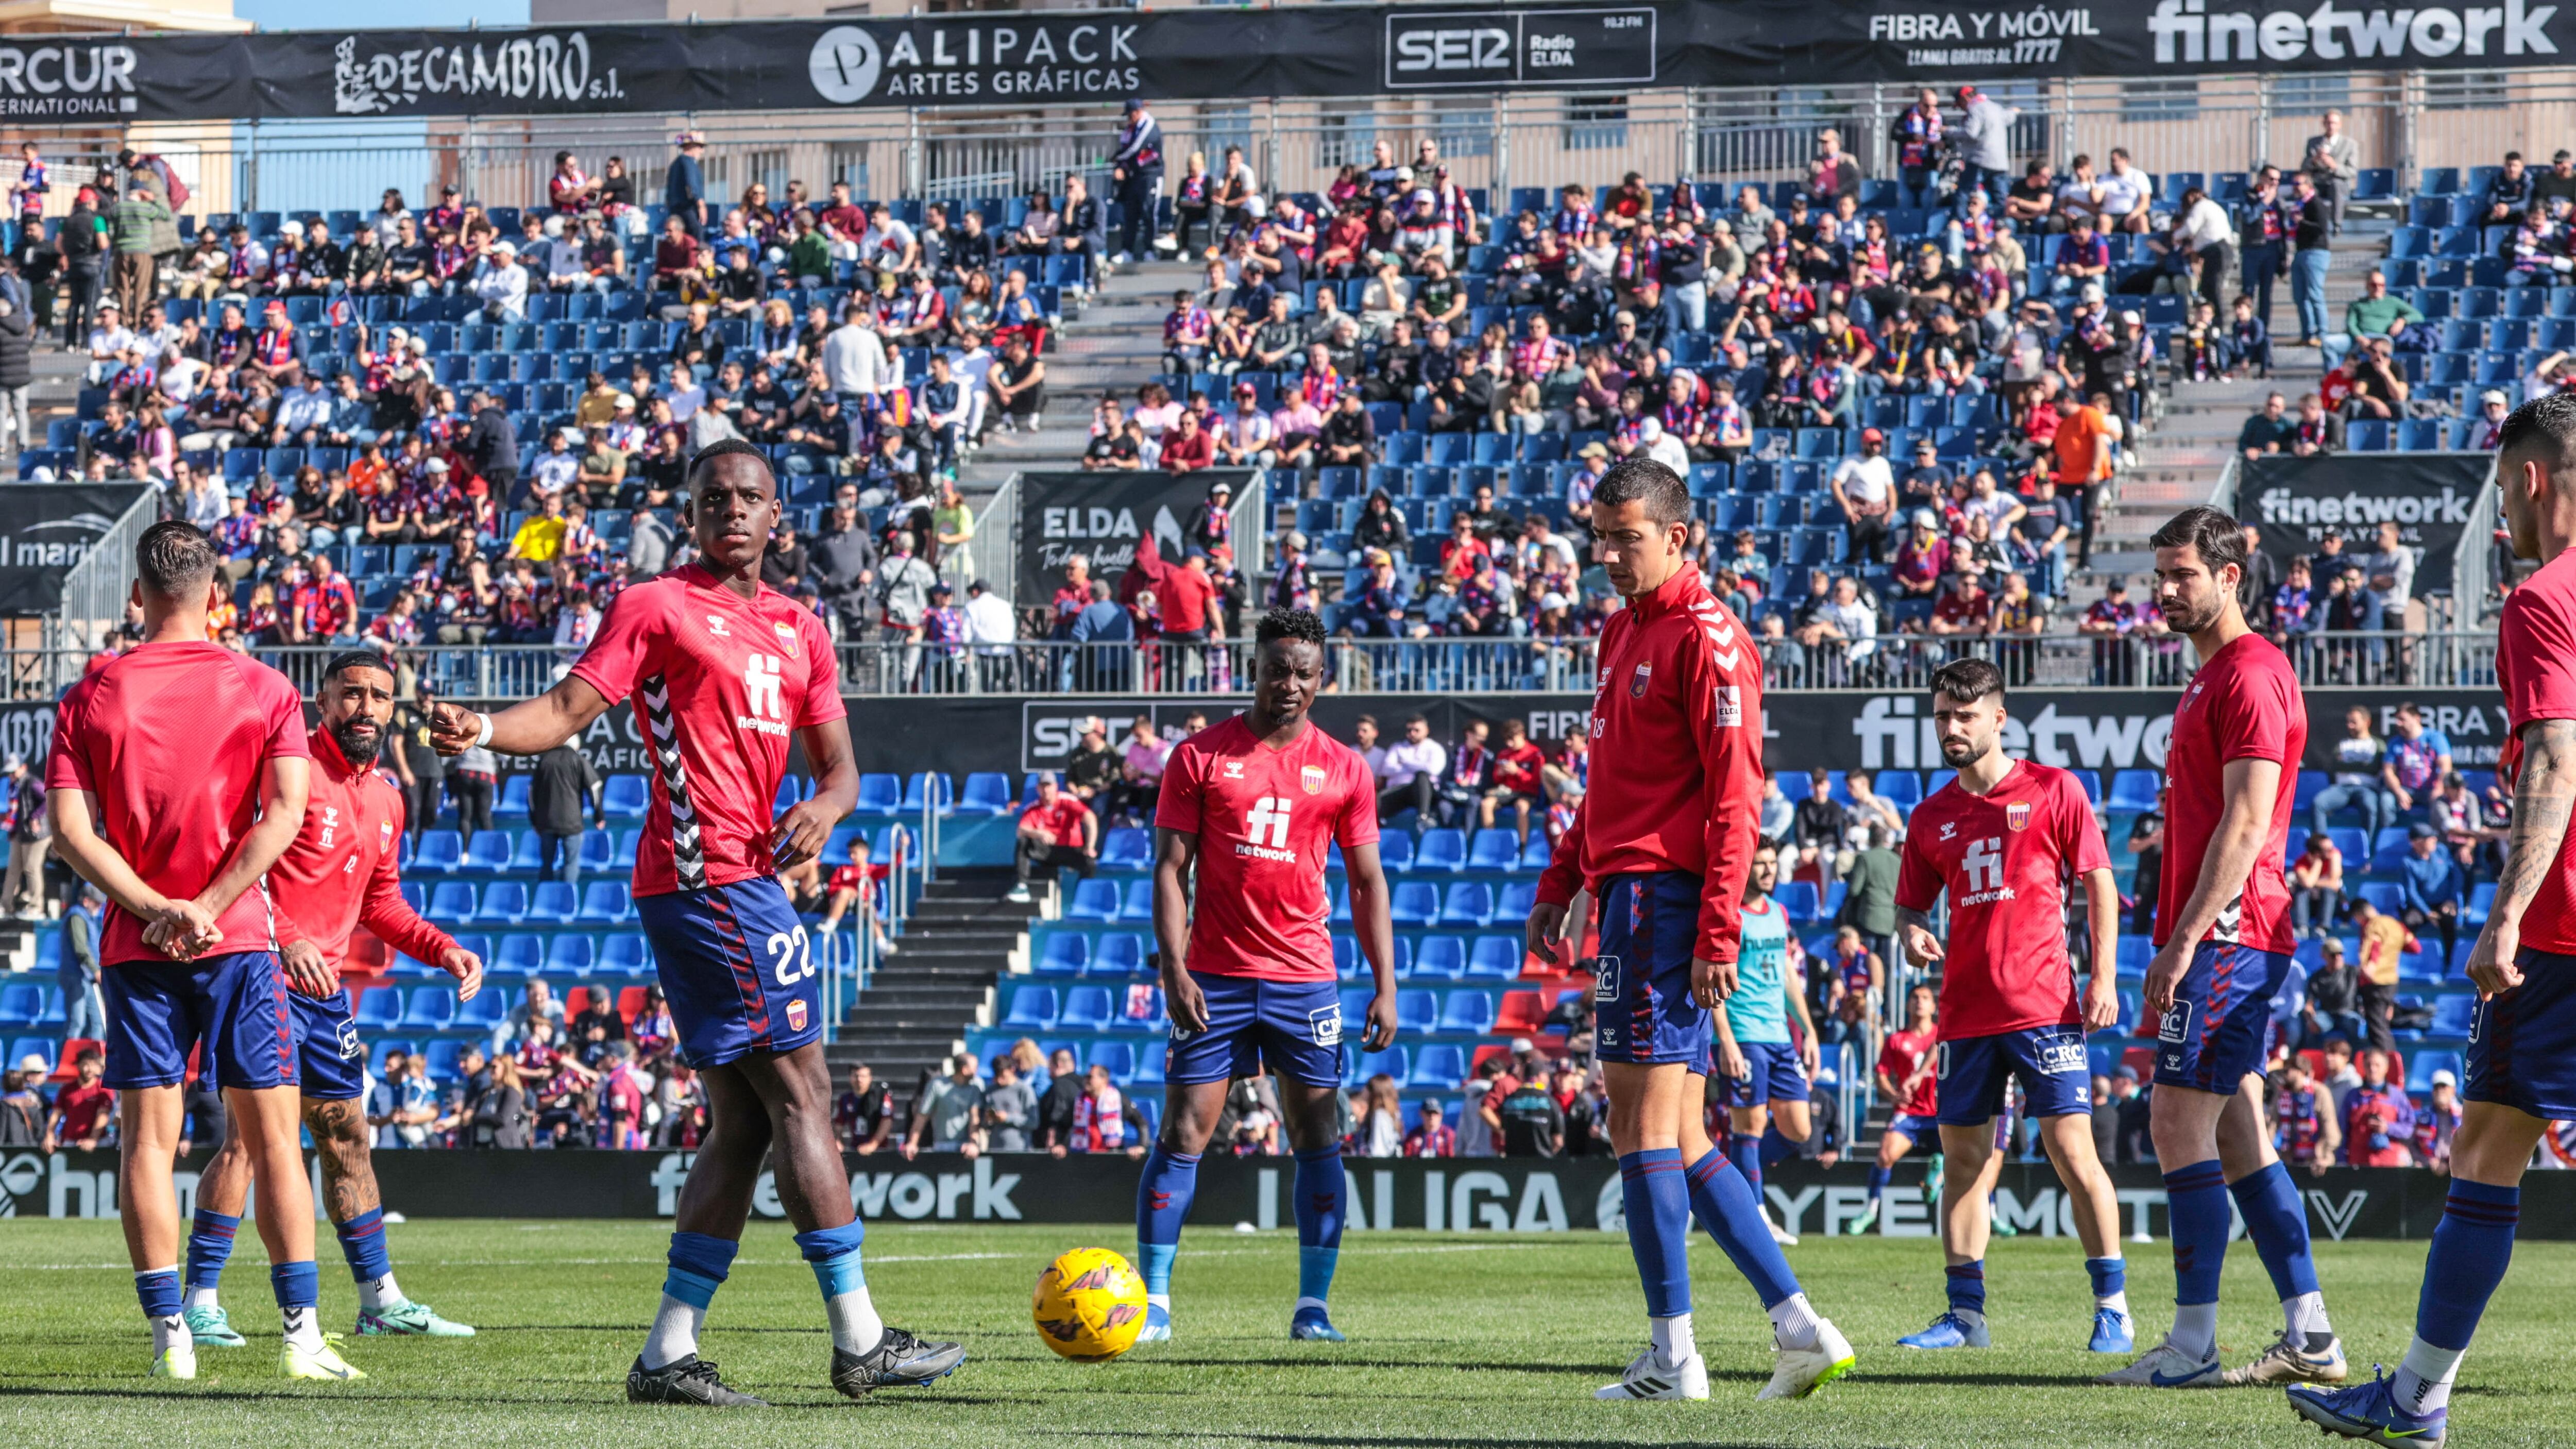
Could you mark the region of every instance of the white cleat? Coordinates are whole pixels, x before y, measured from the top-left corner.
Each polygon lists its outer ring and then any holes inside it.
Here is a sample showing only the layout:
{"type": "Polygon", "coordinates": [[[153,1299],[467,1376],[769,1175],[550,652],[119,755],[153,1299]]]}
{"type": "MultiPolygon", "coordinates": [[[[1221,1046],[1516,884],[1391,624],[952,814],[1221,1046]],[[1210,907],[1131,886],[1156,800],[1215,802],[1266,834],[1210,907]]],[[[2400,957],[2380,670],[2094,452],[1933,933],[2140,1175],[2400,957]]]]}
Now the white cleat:
{"type": "Polygon", "coordinates": [[[2215,1345],[2205,1358],[2195,1359],[2179,1350],[2168,1337],[2131,1364],[2096,1376],[2094,1383],[2105,1385],[2163,1388],[2216,1387],[2222,1383],[2223,1366],[2215,1345]]]}
{"type": "Polygon", "coordinates": [[[1596,1400],[1705,1400],[1710,1397],[1705,1359],[1695,1352],[1677,1364],[1665,1363],[1651,1346],[1629,1364],[1620,1381],[1596,1390],[1596,1400]]]}
{"type": "Polygon", "coordinates": [[[1800,1243],[1799,1235],[1789,1231],[1774,1221],[1766,1209],[1762,1216],[1775,1244],[1782,1246],[1795,1246],[1800,1243]]]}
{"type": "Polygon", "coordinates": [[[1815,1345],[1804,1349],[1778,1348],[1774,1374],[1757,1396],[1757,1400],[1807,1397],[1825,1384],[1850,1373],[1857,1359],[1849,1343],[1829,1321],[1819,1319],[1815,1345]]]}

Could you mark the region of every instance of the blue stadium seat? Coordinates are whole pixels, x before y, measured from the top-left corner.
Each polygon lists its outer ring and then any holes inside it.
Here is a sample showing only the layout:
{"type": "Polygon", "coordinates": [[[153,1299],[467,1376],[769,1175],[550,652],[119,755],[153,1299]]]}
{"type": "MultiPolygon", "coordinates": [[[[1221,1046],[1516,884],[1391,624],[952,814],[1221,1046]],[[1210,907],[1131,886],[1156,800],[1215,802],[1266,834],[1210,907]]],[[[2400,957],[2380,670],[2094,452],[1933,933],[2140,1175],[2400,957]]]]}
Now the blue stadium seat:
{"type": "Polygon", "coordinates": [[[1543,832],[1534,830],[1528,841],[1521,849],[1518,865],[1518,869],[1544,871],[1550,864],[1552,857],[1552,848],[1543,832]]]}
{"type": "Polygon", "coordinates": [[[607,815],[622,818],[640,818],[649,812],[651,793],[649,781],[644,776],[622,774],[609,776],[604,783],[604,811],[607,815]]]}
{"type": "Polygon", "coordinates": [[[1463,979],[1466,964],[1465,943],[1461,937],[1445,936],[1427,936],[1420,941],[1408,976],[1416,979],[1457,980],[1463,979]]]}
{"type": "Polygon", "coordinates": [[[504,779],[494,810],[496,817],[517,818],[527,816],[533,777],[531,773],[514,773],[504,779]]]}
{"type": "Polygon", "coordinates": [[[545,970],[546,938],[539,935],[514,933],[496,937],[496,953],[487,959],[495,969],[522,974],[536,974],[545,970]]]}
{"type": "Polygon", "coordinates": [[[955,812],[954,783],[946,773],[916,772],[907,780],[902,813],[917,817],[933,807],[943,817],[955,812]]]}
{"type": "Polygon", "coordinates": [[[2403,887],[2391,881],[2365,881],[2355,885],[2348,883],[2347,889],[2360,899],[2369,901],[2382,914],[2395,915],[2403,908],[2403,887]]]}
{"type": "Polygon", "coordinates": [[[1151,923],[1153,919],[1153,881],[1148,877],[1127,882],[1121,898],[1119,919],[1126,922],[1151,923]]]}
{"type": "Polygon", "coordinates": [[[2477,1001],[2473,994],[2454,992],[2436,996],[2433,1002],[2434,1016],[2430,1035],[2436,1037],[2464,1037],[2470,1029],[2477,1001]]]}
{"type": "Polygon", "coordinates": [[[613,869],[618,865],[616,837],[605,828],[587,830],[581,837],[580,867],[584,872],[599,872],[613,869]]]}
{"type": "Polygon", "coordinates": [[[421,833],[418,847],[404,866],[406,870],[415,873],[448,874],[457,870],[463,856],[463,846],[457,831],[442,829],[429,829],[421,833]]]}
{"type": "Polygon", "coordinates": [[[899,776],[889,773],[868,773],[861,776],[859,797],[852,813],[863,816],[890,817],[902,814],[902,785],[899,776]]]}
{"type": "Polygon", "coordinates": [[[1788,921],[1801,924],[1813,923],[1817,918],[1821,902],[1816,886],[1809,881],[1784,881],[1779,884],[1775,896],[1788,921]]]}
{"type": "Polygon", "coordinates": [[[1450,885],[1439,918],[1439,925],[1483,927],[1494,917],[1494,906],[1492,888],[1484,882],[1470,881],[1450,885]]]}
{"type": "Polygon", "coordinates": [[[1147,971],[1146,938],[1140,934],[1120,932],[1098,937],[1087,975],[1125,977],[1143,974],[1147,971]]]}
{"type": "Polygon", "coordinates": [[[1010,781],[1006,775],[996,772],[974,772],[966,777],[965,787],[958,803],[958,814],[998,816],[1009,812],[1012,802],[1010,781]]]}
{"type": "Polygon", "coordinates": [[[485,890],[481,901],[470,919],[476,923],[488,925],[517,925],[526,917],[528,906],[526,887],[521,882],[504,880],[491,883],[485,890]]]}
{"type": "Polygon", "coordinates": [[[1079,975],[1088,963],[1090,951],[1090,938],[1077,932],[1056,932],[1048,935],[1034,968],[1038,974],[1057,975],[1079,975]]]}
{"type": "Polygon", "coordinates": [[[2161,783],[2160,775],[2155,771],[2142,769],[2123,769],[2115,772],[2108,800],[2108,808],[2113,811],[2132,812],[2145,812],[2156,809],[2161,783]]]}
{"type": "Polygon", "coordinates": [[[1022,985],[1013,995],[1008,1013],[1000,1025],[1007,1029],[1042,1031],[1054,1029],[1059,1012],[1059,1002],[1056,987],[1042,985],[1022,985]]]}
{"type": "Polygon", "coordinates": [[[1516,867],[1520,851],[1520,844],[1513,832],[1507,828],[1479,829],[1472,840],[1467,863],[1469,869],[1484,871],[1509,871],[1516,867]]]}
{"type": "Polygon", "coordinates": [[[515,875],[536,875],[545,869],[539,838],[534,831],[520,831],[515,834],[507,863],[503,868],[507,873],[515,875]]]}
{"type": "Polygon", "coordinates": [[[1409,1034],[1426,1034],[1435,1029],[1439,1011],[1439,995],[1432,990],[1400,989],[1395,996],[1398,1032],[1409,1034]]]}
{"type": "Polygon", "coordinates": [[[404,1010],[402,995],[396,988],[376,987],[366,991],[357,1004],[353,1019],[360,1028],[375,1030],[391,1029],[400,1025],[404,1010]]]}
{"type": "Polygon", "coordinates": [[[1376,1075],[1385,1074],[1400,1084],[1409,1078],[1409,1051],[1404,1045],[1398,1044],[1381,1051],[1352,1053],[1344,1077],[1345,1086],[1361,1086],[1376,1075]]]}
{"type": "Polygon", "coordinates": [[[2410,1092],[2429,1093],[2432,1089],[2432,1074],[2436,1071],[2448,1071],[2452,1076],[2455,1086],[2463,1082],[2465,1074],[2460,1052],[2444,1049],[2421,1049],[2409,1052],[2406,1067],[2406,1087],[2410,1092]]]}
{"type": "MultiPolygon", "coordinates": [[[[1467,970],[1468,978],[1483,980],[1507,980],[1519,976],[1526,948],[1521,938],[1500,935],[1485,935],[1475,939],[1467,970]]],[[[1510,924],[1498,914],[1497,924],[1510,924]]]]}
{"type": "Polygon", "coordinates": [[[583,924],[611,925],[624,923],[631,918],[633,911],[629,885],[624,881],[607,880],[592,882],[584,888],[577,918],[583,924]]]}
{"type": "Polygon", "coordinates": [[[1382,835],[1379,844],[1381,869],[1388,874],[1402,873],[1412,869],[1415,858],[1414,841],[1410,835],[1400,831],[1382,835]]]}
{"type": "Polygon", "coordinates": [[[538,882],[535,892],[521,918],[527,922],[570,925],[579,913],[579,903],[572,886],[557,879],[538,882]]]}
{"type": "Polygon", "coordinates": [[[1113,1023],[1114,1006],[1107,988],[1096,986],[1074,987],[1065,994],[1063,1006],[1057,1021],[1058,1028],[1067,1031],[1100,1031],[1110,1029],[1113,1023]]]}
{"type": "Polygon", "coordinates": [[[2097,808],[2102,804],[2103,792],[2099,772],[2093,768],[2076,767],[2067,770],[2084,788],[2090,802],[2097,808]]]}
{"type": "Polygon", "coordinates": [[[1504,884],[1498,896],[1490,921],[1500,924],[1523,923],[1536,904],[1537,882],[1533,880],[1514,880],[1504,884]]]}
{"type": "Polygon", "coordinates": [[[589,976],[596,968],[598,951],[595,938],[587,933],[565,932],[543,938],[547,945],[545,972],[550,975],[589,976]]]}
{"type": "Polygon", "coordinates": [[[452,1024],[457,1014],[457,1002],[455,990],[445,987],[420,987],[412,990],[400,1025],[407,1030],[444,1030],[452,1024]]]}
{"type": "Polygon", "coordinates": [[[1107,831],[1097,863],[1102,870],[1140,870],[1151,866],[1151,834],[1141,828],[1121,827],[1107,831]]]}
{"type": "Polygon", "coordinates": [[[0,1029],[12,1029],[33,1026],[44,1004],[44,991],[40,986],[30,983],[14,983],[0,987],[0,1029]]]}
{"type": "Polygon", "coordinates": [[[1119,886],[1117,882],[1097,879],[1079,882],[1071,902],[1063,912],[1066,920],[1108,922],[1117,918],[1119,903],[1119,886]]]}
{"type": "Polygon", "coordinates": [[[603,937],[601,944],[601,970],[632,975],[648,974],[654,969],[647,941],[639,932],[620,932],[603,937]]]}
{"type": "Polygon", "coordinates": [[[1483,1036],[1492,1030],[1495,1014],[1495,1000],[1488,991],[1470,989],[1450,992],[1444,1001],[1436,1030],[1444,1034],[1465,1034],[1483,1036]]]}
{"type": "Polygon", "coordinates": [[[1132,1043],[1115,1040],[1094,1041],[1089,1048],[1087,1065],[1097,1065],[1105,1067],[1114,1081],[1124,1084],[1131,1081],[1137,1070],[1137,1051],[1132,1043]]]}
{"type": "Polygon", "coordinates": [[[1414,1090],[1450,1091],[1457,1089],[1467,1077],[1466,1053],[1458,1046],[1443,1044],[1425,1045],[1403,1085],[1414,1090]]]}
{"type": "Polygon", "coordinates": [[[491,989],[487,986],[470,1000],[461,1003],[452,1025],[456,1028],[488,1033],[502,1027],[507,1023],[513,1002],[502,992],[491,989]]]}
{"type": "Polygon", "coordinates": [[[448,881],[439,883],[431,895],[424,916],[432,922],[444,925],[462,924],[473,916],[476,908],[476,896],[473,886],[463,882],[448,881]]]}
{"type": "Polygon", "coordinates": [[[1467,858],[1465,836],[1457,830],[1434,829],[1423,831],[1416,846],[1411,867],[1417,872],[1430,870],[1455,871],[1464,867],[1467,858]]]}

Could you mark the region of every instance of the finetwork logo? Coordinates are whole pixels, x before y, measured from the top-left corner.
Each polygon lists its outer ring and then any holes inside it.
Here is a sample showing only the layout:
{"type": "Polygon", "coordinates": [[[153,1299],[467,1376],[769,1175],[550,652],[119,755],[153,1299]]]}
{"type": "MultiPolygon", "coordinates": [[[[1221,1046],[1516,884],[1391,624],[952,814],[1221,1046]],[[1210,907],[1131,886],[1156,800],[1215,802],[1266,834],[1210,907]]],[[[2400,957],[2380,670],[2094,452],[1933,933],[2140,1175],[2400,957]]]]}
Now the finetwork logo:
{"type": "MultiPolygon", "coordinates": [[[[2093,715],[2064,712],[2052,701],[2027,720],[2007,718],[2001,743],[2008,754],[2055,767],[2104,769],[2162,766],[2173,722],[2168,714],[2093,715]]],[[[1871,770],[1935,768],[1942,760],[1932,718],[1917,714],[1917,699],[1913,695],[1873,696],[1849,722],[1861,744],[1862,766],[1871,770]]]]}
{"type": "Polygon", "coordinates": [[[2256,499],[2261,522],[2277,526],[2333,526],[2395,522],[2402,525],[2439,524],[2463,526],[2469,523],[2475,496],[2446,484],[2436,493],[2369,495],[2352,492],[2319,495],[2280,486],[2265,489],[2256,499]]]}
{"type": "Polygon", "coordinates": [[[2154,39],[2156,64],[2267,60],[2275,62],[2415,57],[2556,55],[2560,48],[2547,30],[2559,7],[2508,0],[2501,6],[2346,9],[2324,0],[2307,11],[2283,6],[2256,11],[2210,13],[2206,0],[2161,0],[2145,24],[2154,39]]]}

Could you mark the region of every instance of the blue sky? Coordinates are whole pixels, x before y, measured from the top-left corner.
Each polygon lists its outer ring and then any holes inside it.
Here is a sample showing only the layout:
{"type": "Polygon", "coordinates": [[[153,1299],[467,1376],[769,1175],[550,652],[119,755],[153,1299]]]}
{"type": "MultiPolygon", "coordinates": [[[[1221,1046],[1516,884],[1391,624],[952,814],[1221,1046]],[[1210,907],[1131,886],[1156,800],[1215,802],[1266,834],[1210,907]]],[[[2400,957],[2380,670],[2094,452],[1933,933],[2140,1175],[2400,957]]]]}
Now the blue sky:
{"type": "MultiPolygon", "coordinates": [[[[528,0],[410,0],[403,6],[406,28],[439,28],[476,22],[492,26],[525,25],[531,16],[528,0]]],[[[346,0],[234,0],[234,14],[271,30],[345,28],[350,13],[346,0]]]]}

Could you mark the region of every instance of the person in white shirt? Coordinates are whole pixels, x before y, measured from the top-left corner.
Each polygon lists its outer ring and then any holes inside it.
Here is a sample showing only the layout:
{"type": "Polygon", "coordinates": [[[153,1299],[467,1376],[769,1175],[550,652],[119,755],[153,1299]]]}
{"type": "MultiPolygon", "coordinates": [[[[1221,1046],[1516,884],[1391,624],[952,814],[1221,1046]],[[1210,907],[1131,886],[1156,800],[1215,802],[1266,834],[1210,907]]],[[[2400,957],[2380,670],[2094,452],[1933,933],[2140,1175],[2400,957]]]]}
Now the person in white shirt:
{"type": "Polygon", "coordinates": [[[536,458],[530,471],[530,487],[538,495],[559,495],[578,481],[580,460],[572,448],[581,440],[576,429],[564,428],[551,435],[545,451],[536,458]]]}
{"type": "Polygon", "coordinates": [[[2143,234],[2148,230],[2149,216],[2145,175],[2133,167],[2129,154],[2124,148],[2114,148],[2109,154],[2109,170],[2097,179],[2097,213],[2105,229],[2143,234]]]}
{"type": "Polygon", "coordinates": [[[568,673],[570,666],[578,661],[594,638],[599,618],[588,589],[575,589],[569,592],[566,606],[559,615],[555,627],[553,640],[558,656],[558,668],[568,673]]]}
{"type": "Polygon", "coordinates": [[[505,239],[496,243],[478,265],[472,284],[473,294],[481,301],[487,321],[524,322],[529,284],[528,272],[518,263],[515,244],[505,239]]]}
{"type": "Polygon", "coordinates": [[[1869,428],[1862,432],[1863,453],[1843,457],[1831,477],[1831,493],[1846,518],[1850,533],[1849,557],[1855,561],[1884,562],[1889,543],[1895,493],[1892,469],[1885,456],[1885,438],[1881,429],[1869,428]]]}
{"type": "Polygon", "coordinates": [[[208,370],[206,364],[174,347],[162,352],[157,385],[170,403],[183,405],[195,397],[208,370]]]}
{"type": "Polygon", "coordinates": [[[918,241],[910,226],[893,216],[886,203],[876,202],[869,208],[869,225],[858,241],[858,254],[861,264],[879,272],[899,277],[911,269],[919,257],[918,241]]]}
{"type": "Polygon", "coordinates": [[[1386,750],[1378,769],[1380,788],[1378,810],[1381,823],[1407,808],[1416,811],[1418,823],[1426,826],[1437,819],[1434,809],[1437,786],[1448,759],[1444,747],[1430,737],[1427,719],[1416,714],[1405,721],[1403,739],[1386,750]]]}
{"type": "Polygon", "coordinates": [[[969,412],[964,434],[969,439],[980,438],[990,400],[989,380],[995,359],[989,348],[978,335],[971,339],[971,346],[950,358],[950,371],[966,394],[969,412]]]}
{"type": "Polygon", "coordinates": [[[1639,435],[1639,451],[1670,469],[1676,474],[1687,477],[1691,465],[1687,448],[1682,442],[1665,431],[1657,418],[1650,416],[1643,420],[1639,435]]]}
{"type": "Polygon", "coordinates": [[[545,224],[548,240],[544,256],[548,288],[558,291],[576,291],[597,287],[604,291],[609,278],[590,276],[585,256],[583,239],[577,230],[563,226],[561,218],[549,218],[545,224]]]}
{"type": "Polygon", "coordinates": [[[2377,530],[2378,549],[2368,557],[2367,572],[2374,578],[2384,575],[2392,579],[2390,586],[2381,590],[2385,606],[2394,610],[2396,615],[2387,626],[2393,629],[2402,627],[2398,622],[2411,598],[2413,580],[2416,569],[2416,551],[2403,542],[2400,525],[2393,521],[2382,521],[2377,530]]]}
{"type": "Polygon", "coordinates": [[[2009,525],[2029,510],[2016,496],[2000,492],[1992,469],[1980,468],[1974,476],[1970,497],[1961,504],[1963,515],[1982,515],[1986,517],[1995,537],[2001,538],[2009,525]]]}
{"type": "Polygon", "coordinates": [[[113,302],[101,302],[97,309],[98,322],[88,334],[87,345],[91,360],[86,379],[93,384],[104,382],[121,367],[121,355],[135,346],[135,334],[125,326],[119,307],[113,302]]]}
{"type": "Polygon", "coordinates": [[[687,424],[706,402],[706,390],[695,381],[694,374],[688,364],[675,362],[671,366],[669,383],[663,395],[668,405],[672,422],[687,424]]]}
{"type": "Polygon", "coordinates": [[[870,322],[866,304],[854,302],[845,311],[844,324],[826,337],[821,359],[828,386],[843,397],[845,405],[854,405],[864,398],[875,398],[888,384],[888,360],[885,346],[870,322]]]}
{"type": "Polygon", "coordinates": [[[2178,247],[2197,257],[2201,267],[2198,290],[2214,309],[2224,310],[2226,302],[2222,295],[2236,271],[2234,260],[2235,225],[2224,209],[2208,197],[2202,189],[2194,186],[2183,193],[2164,245],[2169,251],[2178,247]]]}
{"type": "Polygon", "coordinates": [[[318,433],[328,425],[333,401],[324,387],[319,372],[306,371],[299,386],[285,392],[278,404],[273,440],[273,446],[288,446],[309,440],[305,435],[318,433]]]}
{"type": "Polygon", "coordinates": [[[982,579],[972,579],[968,585],[968,600],[964,607],[970,637],[978,647],[975,652],[985,660],[985,688],[1006,689],[1013,686],[1009,677],[1014,660],[1014,644],[1018,636],[1016,616],[1010,604],[996,595],[982,579]]]}

